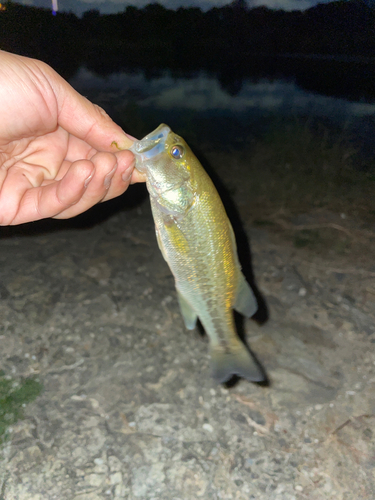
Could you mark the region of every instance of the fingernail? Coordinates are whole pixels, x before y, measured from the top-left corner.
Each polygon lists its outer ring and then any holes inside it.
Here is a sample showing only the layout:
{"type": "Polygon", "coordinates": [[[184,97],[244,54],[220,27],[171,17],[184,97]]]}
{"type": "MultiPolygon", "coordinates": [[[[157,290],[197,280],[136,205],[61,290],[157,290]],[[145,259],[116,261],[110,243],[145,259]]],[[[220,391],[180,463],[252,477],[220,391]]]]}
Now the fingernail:
{"type": "Polygon", "coordinates": [[[84,188],[88,188],[87,187],[91,180],[93,176],[93,173],[92,173],[85,179],[84,184],[84,188]]]}
{"type": "Polygon", "coordinates": [[[107,174],[104,180],[104,187],[108,189],[109,187],[114,174],[117,168],[117,163],[114,168],[107,174]]]}
{"type": "Polygon", "coordinates": [[[138,141],[138,139],[132,136],[124,131],[123,131],[126,136],[133,141],[138,141]]]}

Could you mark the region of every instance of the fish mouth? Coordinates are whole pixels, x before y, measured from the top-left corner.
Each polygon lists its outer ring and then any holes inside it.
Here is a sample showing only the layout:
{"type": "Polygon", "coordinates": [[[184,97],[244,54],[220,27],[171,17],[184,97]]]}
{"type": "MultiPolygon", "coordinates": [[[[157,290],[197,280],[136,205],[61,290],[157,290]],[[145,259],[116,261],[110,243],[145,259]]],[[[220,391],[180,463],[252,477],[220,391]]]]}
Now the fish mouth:
{"type": "Polygon", "coordinates": [[[141,161],[137,161],[136,168],[140,171],[144,171],[146,167],[142,166],[143,162],[153,158],[164,151],[165,147],[165,142],[171,130],[167,125],[161,124],[152,132],[147,135],[142,139],[134,143],[130,149],[136,156],[141,161]]]}

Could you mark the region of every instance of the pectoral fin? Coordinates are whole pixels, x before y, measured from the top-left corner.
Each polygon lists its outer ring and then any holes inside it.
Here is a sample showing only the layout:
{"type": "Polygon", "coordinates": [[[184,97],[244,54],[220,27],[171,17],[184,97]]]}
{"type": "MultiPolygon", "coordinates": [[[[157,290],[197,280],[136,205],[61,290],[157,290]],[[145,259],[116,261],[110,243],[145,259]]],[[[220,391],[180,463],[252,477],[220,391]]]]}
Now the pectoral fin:
{"type": "Polygon", "coordinates": [[[177,291],[178,299],[180,307],[181,313],[183,317],[185,325],[188,330],[191,330],[195,328],[197,320],[197,315],[191,306],[182,295],[177,289],[177,291]]]}
{"type": "Polygon", "coordinates": [[[253,292],[245,279],[244,275],[240,271],[240,277],[238,286],[237,291],[236,298],[233,308],[238,312],[245,316],[250,318],[254,315],[258,308],[257,302],[253,292]]]}

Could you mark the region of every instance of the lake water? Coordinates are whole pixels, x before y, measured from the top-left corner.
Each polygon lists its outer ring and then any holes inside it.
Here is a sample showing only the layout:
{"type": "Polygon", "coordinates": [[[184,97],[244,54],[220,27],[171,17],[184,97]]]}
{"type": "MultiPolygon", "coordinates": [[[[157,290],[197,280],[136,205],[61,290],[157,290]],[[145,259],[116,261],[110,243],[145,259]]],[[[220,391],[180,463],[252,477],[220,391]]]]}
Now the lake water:
{"type": "Polygon", "coordinates": [[[366,94],[357,89],[355,98],[351,95],[346,96],[325,95],[321,92],[304,88],[290,75],[242,79],[237,85],[232,82],[229,91],[219,77],[202,71],[187,75],[175,76],[169,69],[152,76],[147,76],[143,71],[119,72],[104,76],[100,76],[82,66],[70,82],[76,89],[105,108],[130,133],[135,135],[149,132],[162,121],[179,131],[189,128],[187,124],[196,128],[197,134],[205,134],[207,139],[215,137],[222,141],[243,141],[264,131],[272,123],[281,123],[285,120],[294,119],[321,121],[339,131],[343,130],[359,144],[365,154],[372,154],[375,137],[375,91],[373,99],[366,94]],[[128,114],[138,114],[138,120],[146,124],[142,130],[132,130],[133,117],[128,114]],[[127,116],[120,115],[126,110],[127,116]]]}
{"type": "Polygon", "coordinates": [[[96,91],[112,93],[117,92],[118,96],[127,99],[131,96],[136,96],[139,105],[143,107],[151,107],[162,111],[185,110],[192,110],[198,113],[207,113],[220,110],[227,113],[242,114],[251,112],[257,114],[267,112],[284,115],[309,115],[325,117],[335,120],[352,122],[359,118],[375,116],[375,103],[370,103],[363,100],[352,102],[345,99],[321,95],[301,89],[292,81],[263,79],[257,82],[245,81],[237,95],[231,95],[223,89],[217,79],[202,72],[188,78],[171,76],[170,72],[166,71],[162,76],[149,79],[142,72],[134,73],[121,72],[104,77],[99,76],[82,67],[70,82],[77,90],[96,91]]]}

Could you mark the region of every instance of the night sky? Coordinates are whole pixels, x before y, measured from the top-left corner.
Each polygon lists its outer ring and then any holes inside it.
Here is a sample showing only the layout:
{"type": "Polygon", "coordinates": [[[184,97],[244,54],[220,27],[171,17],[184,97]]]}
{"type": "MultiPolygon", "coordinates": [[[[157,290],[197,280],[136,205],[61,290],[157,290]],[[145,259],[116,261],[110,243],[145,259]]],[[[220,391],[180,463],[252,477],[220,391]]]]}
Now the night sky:
{"type": "MultiPolygon", "coordinates": [[[[98,9],[102,13],[114,13],[122,11],[128,5],[133,5],[137,7],[142,7],[150,3],[155,3],[155,0],[58,0],[59,11],[71,11],[80,16],[84,12],[91,9],[98,9]]],[[[303,10],[311,7],[319,3],[326,3],[331,0],[248,0],[249,7],[255,7],[263,5],[273,9],[294,10],[303,10]]],[[[158,0],[159,3],[169,8],[177,8],[180,6],[188,7],[193,6],[199,7],[203,10],[207,10],[212,7],[217,6],[222,6],[231,2],[227,0],[158,0]]],[[[23,4],[51,8],[52,0],[17,0],[23,4]]]]}

